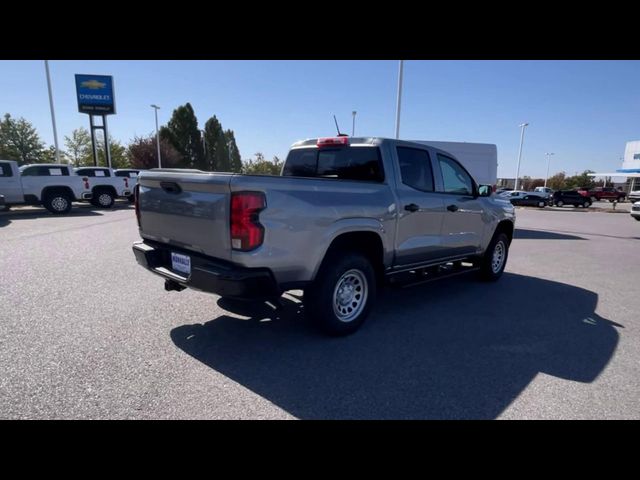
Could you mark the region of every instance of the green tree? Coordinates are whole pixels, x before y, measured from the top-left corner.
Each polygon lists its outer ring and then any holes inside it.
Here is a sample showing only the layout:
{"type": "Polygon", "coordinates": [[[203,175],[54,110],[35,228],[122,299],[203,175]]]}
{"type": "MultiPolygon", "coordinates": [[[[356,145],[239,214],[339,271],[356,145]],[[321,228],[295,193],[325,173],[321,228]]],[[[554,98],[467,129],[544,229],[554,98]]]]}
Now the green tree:
{"type": "Polygon", "coordinates": [[[211,171],[231,172],[231,162],[226,138],[221,124],[214,114],[205,124],[204,135],[206,150],[206,168],[211,171]]]}
{"type": "MultiPolygon", "coordinates": [[[[111,161],[111,167],[115,169],[120,168],[129,168],[130,164],[126,149],[119,141],[109,137],[109,142],[111,161]]],[[[98,166],[107,166],[106,155],[104,143],[104,138],[97,138],[98,162],[98,166]]]]}
{"type": "Polygon", "coordinates": [[[563,172],[559,172],[554,175],[548,178],[547,186],[554,190],[561,190],[566,189],[566,174],[563,172]]]}
{"type": "Polygon", "coordinates": [[[72,131],[71,136],[65,136],[64,139],[67,155],[75,166],[93,165],[93,163],[91,139],[89,131],[83,127],[81,127],[72,131]]]}
{"type": "MultiPolygon", "coordinates": [[[[158,166],[156,135],[150,135],[147,137],[136,137],[132,140],[127,149],[127,155],[132,168],[146,169],[157,168],[158,166]]],[[[172,145],[165,139],[160,139],[160,152],[163,168],[174,168],[178,167],[182,159],[182,157],[172,145]]]]}
{"type": "Polygon", "coordinates": [[[0,121],[0,157],[6,159],[18,161],[21,164],[41,162],[44,149],[44,145],[32,124],[23,118],[13,119],[9,113],[4,114],[4,120],[0,121]]]}
{"type": "Polygon", "coordinates": [[[168,123],[160,129],[160,136],[171,144],[180,154],[182,158],[180,163],[180,167],[189,168],[196,168],[205,170],[207,167],[204,156],[202,139],[197,120],[193,109],[189,102],[184,105],[177,108],[173,111],[172,116],[168,123]]]}
{"type": "Polygon", "coordinates": [[[262,153],[259,152],[254,154],[256,160],[249,160],[244,163],[242,173],[248,174],[267,175],[280,175],[282,165],[282,161],[276,156],[274,156],[272,162],[265,159],[262,153]]]}
{"type": "Polygon", "coordinates": [[[241,173],[243,166],[240,153],[238,148],[236,142],[233,130],[226,130],[224,133],[225,140],[226,145],[228,146],[231,160],[230,171],[237,173],[241,173]]]}
{"type": "Polygon", "coordinates": [[[43,149],[42,153],[40,157],[40,162],[44,163],[68,163],[68,158],[66,152],[62,150],[59,151],[59,162],[56,156],[56,151],[55,146],[52,145],[47,148],[43,149]]]}
{"type": "Polygon", "coordinates": [[[592,173],[596,173],[591,170],[586,170],[579,174],[566,178],[566,188],[570,189],[577,188],[584,188],[591,189],[595,187],[594,177],[591,177],[587,174],[592,173]]]}

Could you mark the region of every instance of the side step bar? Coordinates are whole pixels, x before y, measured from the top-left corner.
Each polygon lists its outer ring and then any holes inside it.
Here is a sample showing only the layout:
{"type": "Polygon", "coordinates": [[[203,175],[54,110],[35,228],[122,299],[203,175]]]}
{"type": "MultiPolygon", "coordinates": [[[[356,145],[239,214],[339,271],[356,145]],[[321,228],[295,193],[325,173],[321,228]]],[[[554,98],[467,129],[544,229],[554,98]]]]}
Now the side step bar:
{"type": "Polygon", "coordinates": [[[392,285],[397,285],[403,288],[411,287],[429,282],[480,270],[480,267],[475,266],[469,262],[456,261],[425,268],[417,269],[406,272],[401,272],[387,275],[387,282],[392,285]]]}

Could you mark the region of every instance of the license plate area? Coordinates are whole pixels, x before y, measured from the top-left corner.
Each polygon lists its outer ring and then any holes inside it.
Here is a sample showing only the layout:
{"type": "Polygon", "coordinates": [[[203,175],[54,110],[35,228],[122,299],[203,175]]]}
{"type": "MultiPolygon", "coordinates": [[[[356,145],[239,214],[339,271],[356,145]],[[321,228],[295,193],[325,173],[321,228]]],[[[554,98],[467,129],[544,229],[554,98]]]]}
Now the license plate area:
{"type": "Polygon", "coordinates": [[[171,266],[173,271],[179,272],[188,276],[191,272],[191,261],[190,256],[174,252],[171,252],[171,266]]]}

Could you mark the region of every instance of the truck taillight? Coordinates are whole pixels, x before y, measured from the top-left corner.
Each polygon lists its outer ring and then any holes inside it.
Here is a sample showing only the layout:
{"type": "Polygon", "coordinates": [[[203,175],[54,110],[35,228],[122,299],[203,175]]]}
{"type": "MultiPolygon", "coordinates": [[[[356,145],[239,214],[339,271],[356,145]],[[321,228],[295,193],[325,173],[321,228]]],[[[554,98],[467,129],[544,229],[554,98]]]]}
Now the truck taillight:
{"type": "Polygon", "coordinates": [[[231,194],[231,206],[230,225],[231,243],[232,249],[236,250],[247,251],[255,249],[263,243],[264,235],[264,228],[259,222],[259,212],[266,207],[266,199],[263,193],[259,192],[238,192],[231,194]]]}
{"type": "Polygon", "coordinates": [[[87,177],[83,177],[84,185],[85,190],[89,190],[90,188],[89,181],[87,177]]]}
{"type": "Polygon", "coordinates": [[[139,200],[139,192],[140,186],[141,185],[137,184],[134,188],[134,201],[136,218],[138,226],[139,227],[141,227],[140,215],[139,200]]]}
{"type": "Polygon", "coordinates": [[[125,177],[123,177],[125,185],[125,188],[129,188],[128,179],[125,177]]]}

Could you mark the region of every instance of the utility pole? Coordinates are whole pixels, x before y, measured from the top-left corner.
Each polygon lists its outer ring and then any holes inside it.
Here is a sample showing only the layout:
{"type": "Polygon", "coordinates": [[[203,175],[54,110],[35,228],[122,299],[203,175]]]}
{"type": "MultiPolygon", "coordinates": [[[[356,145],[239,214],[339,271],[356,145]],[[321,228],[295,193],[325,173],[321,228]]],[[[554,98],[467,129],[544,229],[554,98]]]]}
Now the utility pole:
{"type": "Polygon", "coordinates": [[[152,103],[151,107],[154,108],[155,112],[156,137],[157,142],[158,168],[162,168],[161,166],[161,162],[160,141],[159,137],[158,120],[158,114],[157,112],[160,107],[152,103]]]}
{"type": "Polygon", "coordinates": [[[547,185],[547,182],[549,174],[550,160],[550,156],[555,154],[553,153],[545,153],[545,154],[547,157],[547,168],[544,186],[546,189],[547,185]]]}
{"type": "Polygon", "coordinates": [[[525,128],[529,125],[528,123],[524,123],[519,125],[521,128],[521,134],[519,151],[518,155],[517,170],[516,174],[514,190],[517,190],[518,188],[519,173],[520,167],[521,157],[523,144],[524,132],[525,128]]]}

